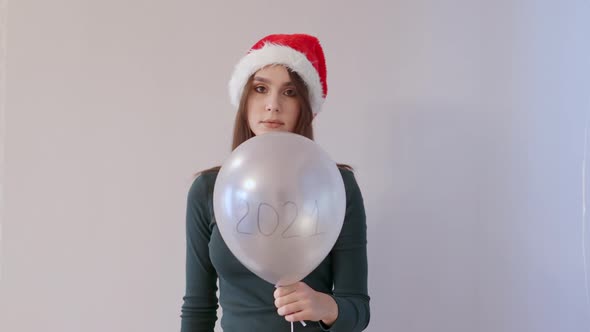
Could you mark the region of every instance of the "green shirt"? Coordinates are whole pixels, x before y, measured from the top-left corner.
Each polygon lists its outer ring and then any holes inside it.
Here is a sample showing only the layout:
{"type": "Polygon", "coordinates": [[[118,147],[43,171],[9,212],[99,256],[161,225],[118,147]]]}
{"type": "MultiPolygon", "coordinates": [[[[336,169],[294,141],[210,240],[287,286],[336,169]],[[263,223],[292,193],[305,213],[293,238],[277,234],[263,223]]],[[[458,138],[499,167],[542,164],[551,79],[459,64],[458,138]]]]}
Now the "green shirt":
{"type": "MultiPolygon", "coordinates": [[[[186,263],[186,289],[181,317],[181,332],[213,332],[217,316],[218,299],[216,295],[218,278],[219,280],[219,301],[223,311],[221,325],[224,332],[290,331],[290,323],[277,313],[277,309],[274,304],[274,286],[252,273],[238,261],[225,244],[216,225],[213,210],[213,191],[218,171],[210,171],[202,174],[194,180],[188,193],[186,221],[187,250],[186,263]]],[[[313,289],[333,296],[338,306],[338,318],[331,327],[315,322],[308,322],[306,327],[296,322],[295,331],[328,331],[343,332],[362,331],[369,323],[370,313],[367,283],[366,219],[362,195],[352,172],[340,167],[346,191],[346,213],[341,232],[331,252],[315,270],[302,280],[313,289]]]]}

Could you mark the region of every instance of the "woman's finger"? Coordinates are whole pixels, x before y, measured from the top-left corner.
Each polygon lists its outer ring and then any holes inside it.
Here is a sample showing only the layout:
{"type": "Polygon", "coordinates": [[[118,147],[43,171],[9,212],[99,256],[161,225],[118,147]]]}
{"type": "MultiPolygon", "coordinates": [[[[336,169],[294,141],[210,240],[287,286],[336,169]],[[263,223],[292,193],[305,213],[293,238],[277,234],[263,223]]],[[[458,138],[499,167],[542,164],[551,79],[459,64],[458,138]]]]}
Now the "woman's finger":
{"type": "Polygon", "coordinates": [[[277,311],[279,315],[284,316],[293,314],[303,310],[303,307],[301,302],[294,302],[280,307],[277,311]]]}
{"type": "Polygon", "coordinates": [[[276,298],[275,299],[274,303],[277,308],[284,306],[297,301],[301,300],[301,294],[298,292],[292,292],[292,293],[276,298]]]}
{"type": "Polygon", "coordinates": [[[293,284],[291,285],[286,286],[282,286],[276,287],[276,288],[273,294],[275,298],[275,299],[279,297],[287,295],[296,291],[298,286],[297,284],[293,284]]]}
{"type": "Polygon", "coordinates": [[[310,318],[309,311],[305,310],[303,310],[285,316],[285,320],[289,321],[290,322],[294,322],[308,320],[313,320],[310,318]]]}

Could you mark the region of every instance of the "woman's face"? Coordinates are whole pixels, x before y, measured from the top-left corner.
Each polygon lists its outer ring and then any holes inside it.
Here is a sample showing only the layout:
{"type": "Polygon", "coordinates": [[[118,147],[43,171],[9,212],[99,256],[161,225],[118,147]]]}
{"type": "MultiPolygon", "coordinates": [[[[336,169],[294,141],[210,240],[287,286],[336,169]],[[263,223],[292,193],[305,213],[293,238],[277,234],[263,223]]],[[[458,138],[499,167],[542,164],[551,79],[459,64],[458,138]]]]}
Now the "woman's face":
{"type": "Polygon", "coordinates": [[[254,75],[252,83],[252,91],[250,91],[246,101],[248,123],[252,131],[256,136],[267,132],[280,131],[293,132],[295,128],[300,112],[300,104],[297,97],[297,91],[291,80],[286,67],[279,65],[271,65],[258,70],[254,75]]]}

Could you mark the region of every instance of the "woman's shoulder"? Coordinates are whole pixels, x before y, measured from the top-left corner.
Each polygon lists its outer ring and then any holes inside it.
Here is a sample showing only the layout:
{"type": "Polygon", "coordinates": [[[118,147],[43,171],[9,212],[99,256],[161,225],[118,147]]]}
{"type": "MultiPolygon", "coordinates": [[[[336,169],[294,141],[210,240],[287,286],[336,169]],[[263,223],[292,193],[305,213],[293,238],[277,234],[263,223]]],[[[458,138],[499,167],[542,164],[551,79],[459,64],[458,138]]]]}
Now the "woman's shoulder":
{"type": "MultiPolygon", "coordinates": [[[[216,166],[199,172],[194,174],[193,182],[189,191],[194,194],[204,194],[208,192],[212,191],[215,184],[216,179],[220,170],[220,166],[216,166]]],[[[346,188],[350,189],[354,188],[358,186],[355,177],[354,173],[354,169],[350,166],[346,164],[337,164],[339,170],[341,174],[346,188]]]]}
{"type": "Polygon", "coordinates": [[[214,167],[207,169],[194,174],[193,180],[191,185],[189,195],[203,195],[208,193],[212,191],[215,183],[216,178],[219,172],[220,167],[214,167]]]}
{"type": "Polygon", "coordinates": [[[347,196],[351,195],[356,192],[360,191],[357,181],[355,177],[354,169],[350,166],[345,164],[338,164],[338,168],[341,174],[344,184],[347,196]]]}
{"type": "Polygon", "coordinates": [[[218,173],[221,168],[221,166],[215,166],[210,168],[209,168],[198,172],[193,174],[193,179],[196,180],[199,176],[203,175],[207,175],[210,176],[214,174],[215,175],[218,173]]]}
{"type": "Polygon", "coordinates": [[[347,180],[354,180],[354,169],[350,166],[346,164],[337,164],[338,169],[340,172],[346,184],[347,180]]]}
{"type": "Polygon", "coordinates": [[[354,168],[351,166],[347,164],[340,163],[336,163],[337,167],[342,171],[343,170],[347,171],[354,172],[354,168]]]}

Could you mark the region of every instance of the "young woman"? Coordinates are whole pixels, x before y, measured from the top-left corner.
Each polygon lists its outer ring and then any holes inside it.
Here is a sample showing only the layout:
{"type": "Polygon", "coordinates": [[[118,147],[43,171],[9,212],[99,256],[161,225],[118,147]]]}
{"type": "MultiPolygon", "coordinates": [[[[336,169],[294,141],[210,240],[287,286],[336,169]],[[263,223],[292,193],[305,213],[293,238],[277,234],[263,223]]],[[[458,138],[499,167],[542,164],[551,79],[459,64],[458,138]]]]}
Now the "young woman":
{"type": "MultiPolygon", "coordinates": [[[[278,288],[254,275],[236,259],[224,242],[216,226],[213,210],[213,191],[219,167],[200,172],[189,189],[187,205],[187,220],[186,292],[183,298],[181,332],[212,332],[216,323],[218,301],[223,311],[221,326],[225,332],[272,331],[289,331],[290,322],[308,321],[307,326],[297,325],[296,331],[330,331],[343,332],[362,331],[368,325],[370,314],[367,283],[366,221],[362,195],[350,167],[346,165],[338,165],[344,181],[346,193],[346,213],[342,229],[337,241],[330,253],[318,267],[303,280],[295,284],[278,288]],[[217,296],[217,283],[219,283],[219,300],[217,296]]],[[[255,44],[236,66],[229,84],[230,98],[237,111],[234,127],[232,150],[256,135],[277,131],[293,132],[313,140],[312,121],[320,110],[327,93],[326,69],[323,51],[317,38],[303,34],[266,36],[255,44]]]]}

